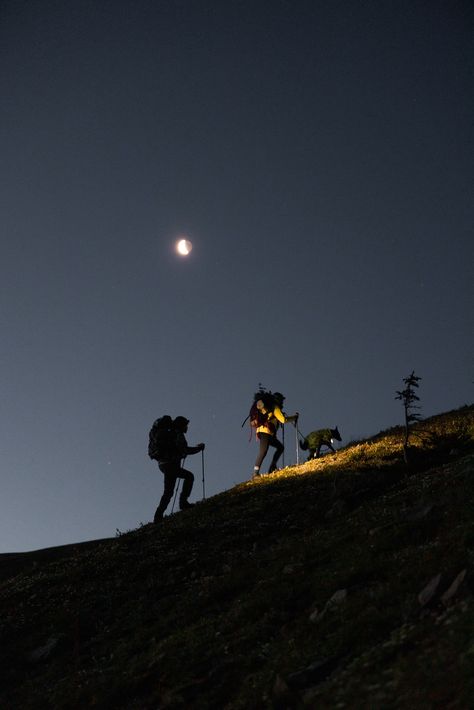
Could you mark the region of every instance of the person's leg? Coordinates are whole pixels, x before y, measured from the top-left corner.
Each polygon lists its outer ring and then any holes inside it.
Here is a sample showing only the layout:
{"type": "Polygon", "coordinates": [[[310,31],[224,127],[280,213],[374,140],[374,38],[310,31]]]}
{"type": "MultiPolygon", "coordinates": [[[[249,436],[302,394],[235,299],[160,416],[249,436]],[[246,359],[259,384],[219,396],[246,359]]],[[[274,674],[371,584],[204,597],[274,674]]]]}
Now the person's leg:
{"type": "Polygon", "coordinates": [[[260,444],[259,447],[259,451],[255,462],[253,476],[260,476],[260,468],[263,461],[267,453],[269,446],[271,438],[269,434],[263,433],[259,433],[258,436],[260,444]]]}
{"type": "Polygon", "coordinates": [[[154,522],[157,522],[162,519],[165,511],[173,495],[177,477],[179,470],[179,465],[170,463],[171,464],[161,464],[160,469],[164,475],[164,492],[155,513],[154,522]]]}
{"type": "Polygon", "coordinates": [[[272,473],[277,467],[277,463],[284,450],[284,446],[278,439],[276,436],[270,438],[269,444],[276,449],[272,459],[269,470],[269,473],[272,473]]]}
{"type": "Polygon", "coordinates": [[[188,499],[192,491],[194,481],[194,477],[193,473],[181,467],[178,474],[177,474],[179,478],[183,479],[183,483],[182,490],[179,501],[180,509],[182,510],[190,507],[194,504],[189,503],[188,499]]]}

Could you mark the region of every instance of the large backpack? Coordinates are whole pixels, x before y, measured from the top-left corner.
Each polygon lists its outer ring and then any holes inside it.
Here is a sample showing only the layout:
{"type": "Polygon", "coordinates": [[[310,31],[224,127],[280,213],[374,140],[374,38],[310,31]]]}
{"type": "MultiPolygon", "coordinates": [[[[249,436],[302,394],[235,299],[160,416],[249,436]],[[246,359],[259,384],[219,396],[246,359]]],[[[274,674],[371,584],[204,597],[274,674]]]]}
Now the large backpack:
{"type": "Polygon", "coordinates": [[[155,420],[150,430],[149,435],[148,454],[151,459],[158,460],[166,459],[170,455],[174,453],[176,449],[176,433],[172,427],[173,421],[170,415],[165,415],[155,420]]]}
{"type": "Polygon", "coordinates": [[[272,393],[261,389],[254,395],[254,399],[248,417],[251,427],[257,429],[257,428],[266,424],[275,407],[275,400],[272,393]],[[261,403],[263,403],[263,408],[258,406],[261,403]]]}

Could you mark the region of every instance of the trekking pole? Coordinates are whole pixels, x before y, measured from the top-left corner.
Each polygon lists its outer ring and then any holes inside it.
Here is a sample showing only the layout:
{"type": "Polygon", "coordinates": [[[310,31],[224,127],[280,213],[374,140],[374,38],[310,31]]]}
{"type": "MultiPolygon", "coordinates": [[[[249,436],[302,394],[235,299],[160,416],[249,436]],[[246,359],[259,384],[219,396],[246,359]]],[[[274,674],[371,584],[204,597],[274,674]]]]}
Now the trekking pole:
{"type": "Polygon", "coordinates": [[[202,466],[202,478],[203,496],[203,500],[205,500],[205,473],[204,475],[205,470],[204,463],[204,451],[202,448],[201,452],[202,466]]]}
{"type": "Polygon", "coordinates": [[[282,441],[283,445],[282,460],[282,468],[285,468],[285,448],[284,450],[285,444],[285,430],[283,425],[282,428],[282,441]]]}
{"type": "Polygon", "coordinates": [[[296,465],[299,465],[299,447],[298,436],[297,419],[295,422],[295,433],[296,453],[296,465]]]}
{"type": "Polygon", "coordinates": [[[181,479],[178,478],[177,481],[173,503],[171,511],[171,515],[173,513],[174,509],[174,507],[180,484],[181,479]]]}

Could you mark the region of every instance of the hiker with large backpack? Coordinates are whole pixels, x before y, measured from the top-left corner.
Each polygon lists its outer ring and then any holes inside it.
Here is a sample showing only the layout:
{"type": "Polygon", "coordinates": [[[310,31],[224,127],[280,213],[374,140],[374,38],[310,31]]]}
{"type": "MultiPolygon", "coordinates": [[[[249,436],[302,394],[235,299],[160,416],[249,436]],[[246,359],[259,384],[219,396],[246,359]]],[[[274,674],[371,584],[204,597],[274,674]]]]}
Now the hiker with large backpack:
{"type": "Polygon", "coordinates": [[[157,461],[160,469],[164,475],[164,491],[154,516],[154,523],[158,523],[162,520],[167,507],[172,498],[178,478],[184,480],[179,502],[180,511],[194,506],[188,500],[192,490],[194,481],[194,476],[192,472],[184,469],[182,463],[187,455],[194,454],[204,450],[205,444],[201,443],[193,447],[189,446],[185,437],[188,428],[189,420],[181,415],[173,420],[168,414],[155,421],[149,435],[149,457],[157,461]]]}
{"type": "Polygon", "coordinates": [[[278,428],[288,422],[295,422],[295,426],[298,419],[298,412],[290,416],[286,415],[282,410],[283,404],[285,397],[279,392],[267,392],[261,388],[254,396],[254,402],[251,408],[249,416],[251,426],[256,430],[256,437],[259,441],[259,451],[255,463],[252,478],[259,477],[261,466],[270,446],[276,449],[271,461],[268,473],[271,473],[276,470],[278,461],[284,450],[284,446],[276,436],[278,428]]]}

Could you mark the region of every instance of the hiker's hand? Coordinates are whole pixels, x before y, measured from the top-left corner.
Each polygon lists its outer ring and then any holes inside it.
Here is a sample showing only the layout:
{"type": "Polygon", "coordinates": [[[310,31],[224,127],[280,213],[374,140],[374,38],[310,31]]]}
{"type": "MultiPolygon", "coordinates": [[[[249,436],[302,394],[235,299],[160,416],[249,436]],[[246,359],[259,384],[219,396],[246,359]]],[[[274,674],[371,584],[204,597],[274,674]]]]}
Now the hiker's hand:
{"type": "Polygon", "coordinates": [[[205,445],[204,443],[200,443],[199,445],[198,443],[198,447],[200,451],[203,451],[205,449],[205,445]]]}

